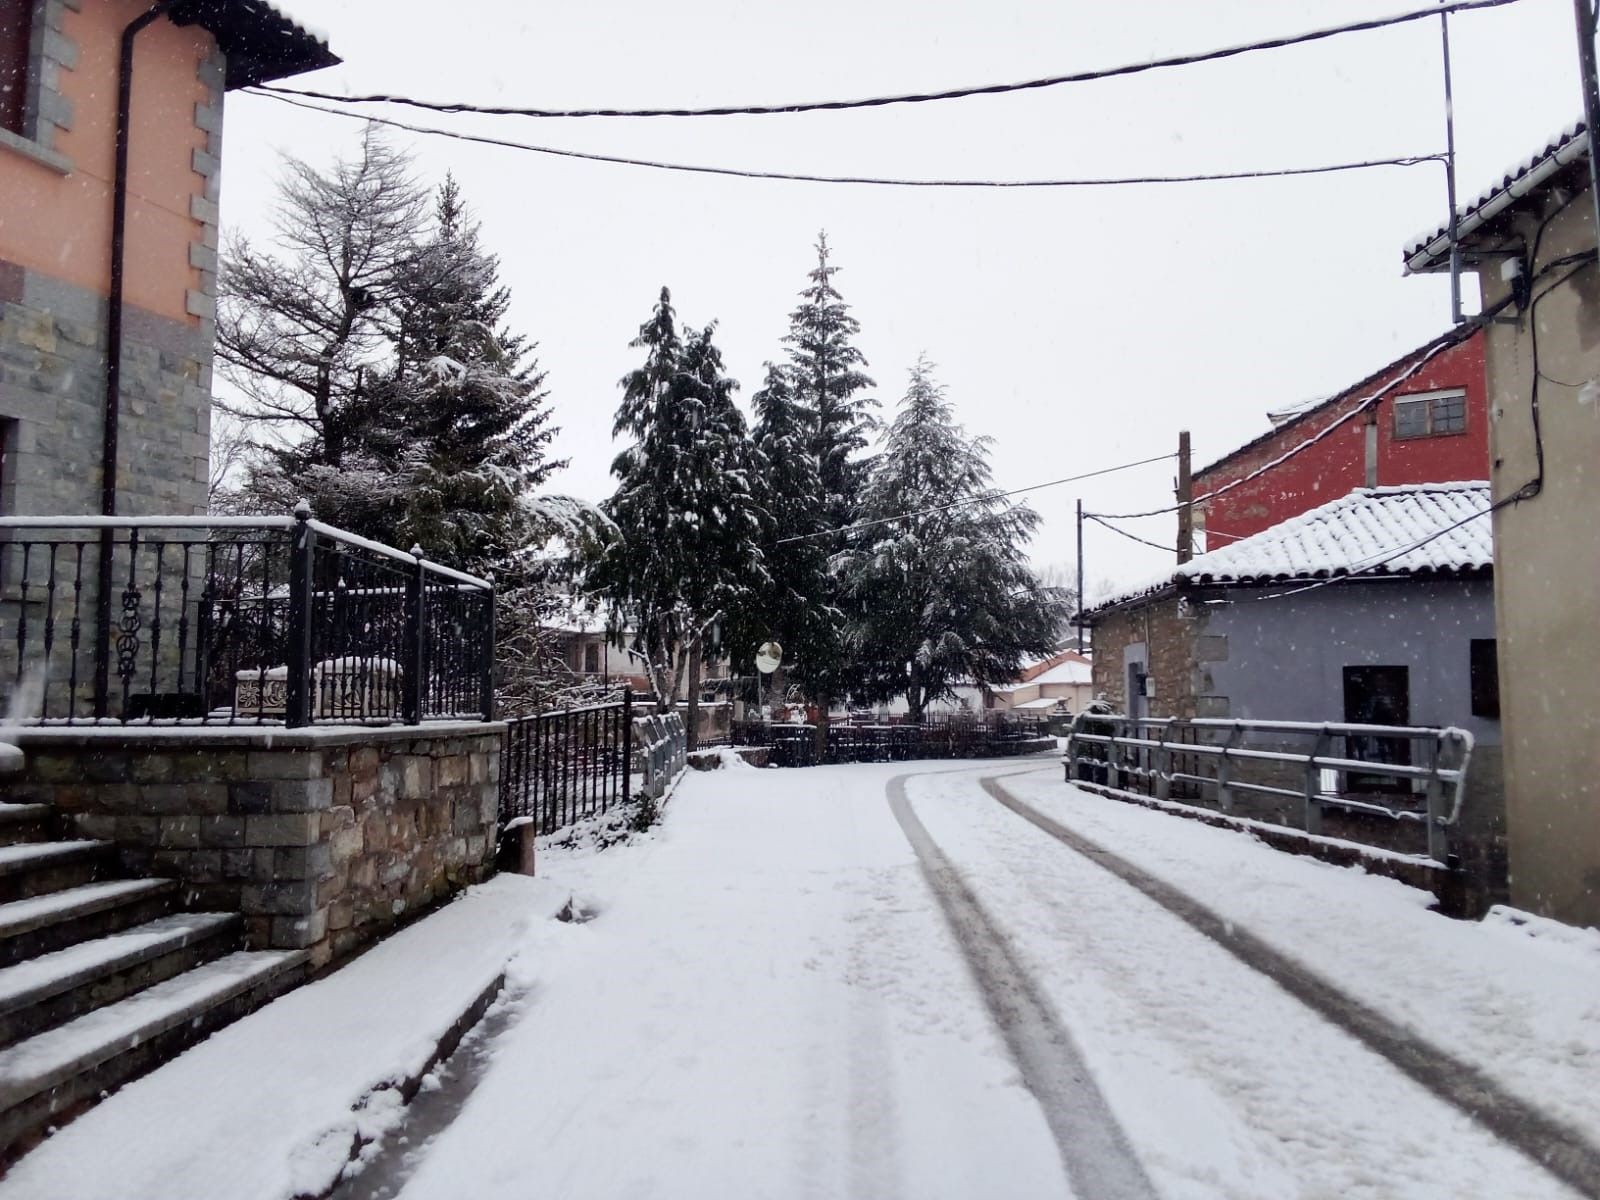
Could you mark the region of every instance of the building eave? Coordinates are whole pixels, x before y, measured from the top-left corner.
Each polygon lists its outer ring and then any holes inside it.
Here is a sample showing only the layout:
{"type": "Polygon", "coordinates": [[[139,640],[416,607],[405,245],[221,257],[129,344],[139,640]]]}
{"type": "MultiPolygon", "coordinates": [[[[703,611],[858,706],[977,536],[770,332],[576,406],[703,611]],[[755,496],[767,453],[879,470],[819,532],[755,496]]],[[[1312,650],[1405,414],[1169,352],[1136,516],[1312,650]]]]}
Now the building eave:
{"type": "Polygon", "coordinates": [[[181,0],[171,11],[171,19],[177,25],[198,25],[210,32],[228,61],[224,87],[229,91],[333,66],[341,62],[321,36],[290,18],[267,0],[181,0]]]}

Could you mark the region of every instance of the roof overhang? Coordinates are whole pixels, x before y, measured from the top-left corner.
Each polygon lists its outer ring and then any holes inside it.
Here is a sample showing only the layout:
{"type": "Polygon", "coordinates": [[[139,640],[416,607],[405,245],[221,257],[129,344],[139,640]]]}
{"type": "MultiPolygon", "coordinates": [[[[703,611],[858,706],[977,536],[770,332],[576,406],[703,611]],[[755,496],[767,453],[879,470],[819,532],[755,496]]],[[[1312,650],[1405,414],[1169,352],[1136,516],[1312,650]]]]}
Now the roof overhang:
{"type": "Polygon", "coordinates": [[[276,80],[338,64],[341,60],[333,54],[324,38],[295,21],[266,0],[179,0],[170,13],[170,19],[177,25],[199,25],[211,33],[227,60],[225,88],[231,90],[276,80]]]}
{"type": "MultiPolygon", "coordinates": [[[[1476,267],[1522,250],[1522,239],[1504,218],[1519,202],[1543,190],[1565,185],[1580,189],[1588,185],[1589,134],[1580,122],[1552,139],[1539,153],[1507,172],[1502,181],[1456,212],[1455,239],[1459,247],[1458,264],[1464,267],[1476,267]]],[[[1448,224],[1410,243],[1404,251],[1405,272],[1409,274],[1432,273],[1450,269],[1451,230],[1448,224]]]]}

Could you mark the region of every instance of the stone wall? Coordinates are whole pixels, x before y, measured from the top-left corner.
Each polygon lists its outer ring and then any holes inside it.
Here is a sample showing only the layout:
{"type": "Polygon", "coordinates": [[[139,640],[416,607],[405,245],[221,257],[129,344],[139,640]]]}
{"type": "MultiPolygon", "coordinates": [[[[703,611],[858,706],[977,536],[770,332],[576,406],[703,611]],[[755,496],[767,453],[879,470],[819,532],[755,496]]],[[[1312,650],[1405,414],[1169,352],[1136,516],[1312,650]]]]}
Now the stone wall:
{"type": "Polygon", "coordinates": [[[251,947],[310,948],[318,965],[347,954],[399,922],[492,873],[497,839],[500,724],[474,723],[401,729],[115,731],[36,730],[19,735],[28,760],[23,781],[4,785],[5,800],[52,803],[73,820],[82,835],[116,842],[125,872],[181,879],[188,908],[243,912],[251,947]]]}

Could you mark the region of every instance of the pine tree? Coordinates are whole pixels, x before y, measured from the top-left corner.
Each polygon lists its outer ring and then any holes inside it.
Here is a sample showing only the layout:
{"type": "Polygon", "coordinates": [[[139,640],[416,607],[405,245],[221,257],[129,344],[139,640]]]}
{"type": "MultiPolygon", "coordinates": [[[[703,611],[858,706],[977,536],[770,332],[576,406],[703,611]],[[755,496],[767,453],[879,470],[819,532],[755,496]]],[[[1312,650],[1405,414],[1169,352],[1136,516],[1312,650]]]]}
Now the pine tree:
{"type": "Polygon", "coordinates": [[[602,507],[618,535],[597,552],[589,576],[590,587],[609,601],[616,629],[632,628],[634,649],[643,656],[661,709],[670,707],[688,670],[692,708],[699,688],[696,672],[705,638],[713,624],[744,603],[751,590],[767,586],[759,539],[763,517],[753,492],[760,465],[732,395],[738,384],[726,376],[712,325],[680,335],[668,288],[663,288],[654,311],[630,346],[645,351],[644,363],[622,379],[623,396],[613,434],[634,439],[612,463],[618,489],[602,507]]]}
{"type": "Polygon", "coordinates": [[[923,357],[912,370],[910,384],[866,484],[862,518],[885,523],[864,530],[840,563],[847,594],[859,613],[850,637],[867,673],[863,694],[880,701],[905,693],[912,718],[919,720],[928,701],[953,695],[957,683],[1000,684],[1015,677],[1024,656],[1053,650],[1060,613],[1056,596],[1040,589],[1022,550],[1039,517],[1024,505],[1009,505],[992,490],[987,438],[969,436],[956,424],[943,386],[934,379],[932,365],[923,357]]]}
{"type": "Polygon", "coordinates": [[[447,177],[437,193],[435,229],[418,256],[414,284],[399,307],[393,368],[374,386],[385,418],[370,430],[370,441],[404,482],[404,494],[387,535],[405,545],[420,543],[432,554],[474,570],[499,573],[513,568],[530,543],[541,539],[532,499],[536,489],[564,464],[544,457],[555,431],[550,425],[544,381],[527,338],[505,327],[511,294],[499,281],[499,259],[481,248],[478,226],[472,222],[453,178],[447,177]]]}
{"type": "MultiPolygon", "coordinates": [[[[867,469],[863,454],[878,423],[871,413],[878,402],[863,393],[875,383],[864,371],[866,359],[854,343],[860,328],[833,282],[839,268],[832,265],[825,231],[816,243],[817,265],[790,316],[788,378],[796,407],[805,414],[810,459],[815,469],[818,505],[803,515],[806,552],[790,573],[793,591],[807,598],[797,623],[787,629],[786,660],[793,645],[793,673],[816,702],[823,720],[818,732],[819,747],[825,745],[830,704],[855,686],[855,664],[845,645],[843,600],[827,563],[846,545],[841,531],[856,520],[867,469]]],[[[786,552],[801,543],[786,544],[786,552]]]]}

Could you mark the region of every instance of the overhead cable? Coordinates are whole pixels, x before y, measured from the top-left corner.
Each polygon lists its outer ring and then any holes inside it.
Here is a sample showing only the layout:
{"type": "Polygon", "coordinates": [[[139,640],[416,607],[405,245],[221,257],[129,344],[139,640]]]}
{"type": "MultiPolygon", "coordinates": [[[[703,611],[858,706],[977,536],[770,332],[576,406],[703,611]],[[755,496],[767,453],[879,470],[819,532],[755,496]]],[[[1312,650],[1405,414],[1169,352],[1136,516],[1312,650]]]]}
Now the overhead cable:
{"type": "Polygon", "coordinates": [[[896,94],[845,100],[809,101],[762,105],[743,104],[692,108],[679,107],[615,108],[542,108],[431,101],[387,93],[343,96],[327,92],[259,85],[257,90],[274,94],[361,104],[378,103],[401,105],[441,112],[544,118],[622,117],[629,118],[753,116],[864,109],[1004,94],[1124,77],[1158,70],[1217,61],[1257,51],[1283,48],[1322,40],[1349,33],[1369,31],[1446,14],[1499,7],[1517,0],[1457,0],[1451,3],[1210,50],[1021,81],[954,88],[940,91],[896,94]]]}
{"type": "Polygon", "coordinates": [[[839,536],[919,516],[935,514],[979,503],[988,503],[1026,493],[1168,460],[1177,457],[1174,452],[1007,491],[989,491],[977,496],[943,505],[914,510],[875,520],[778,539],[776,546],[823,537],[839,536]]]}
{"type": "Polygon", "coordinates": [[[718,176],[777,181],[918,188],[984,188],[995,189],[1074,188],[1188,183],[1316,175],[1381,167],[1408,167],[1443,160],[1440,154],[1412,155],[1301,167],[1197,174],[1014,180],[928,179],[840,175],[819,175],[668,162],[564,149],[428,126],[307,103],[279,93],[262,91],[263,96],[303,109],[396,128],[407,131],[540,154],[618,165],[718,176]]]}
{"type": "Polygon", "coordinates": [[[1095,514],[1085,512],[1083,515],[1085,519],[1093,522],[1125,538],[1154,549],[1172,553],[1176,553],[1176,547],[1161,544],[1136,535],[1115,525],[1095,514]]]}

